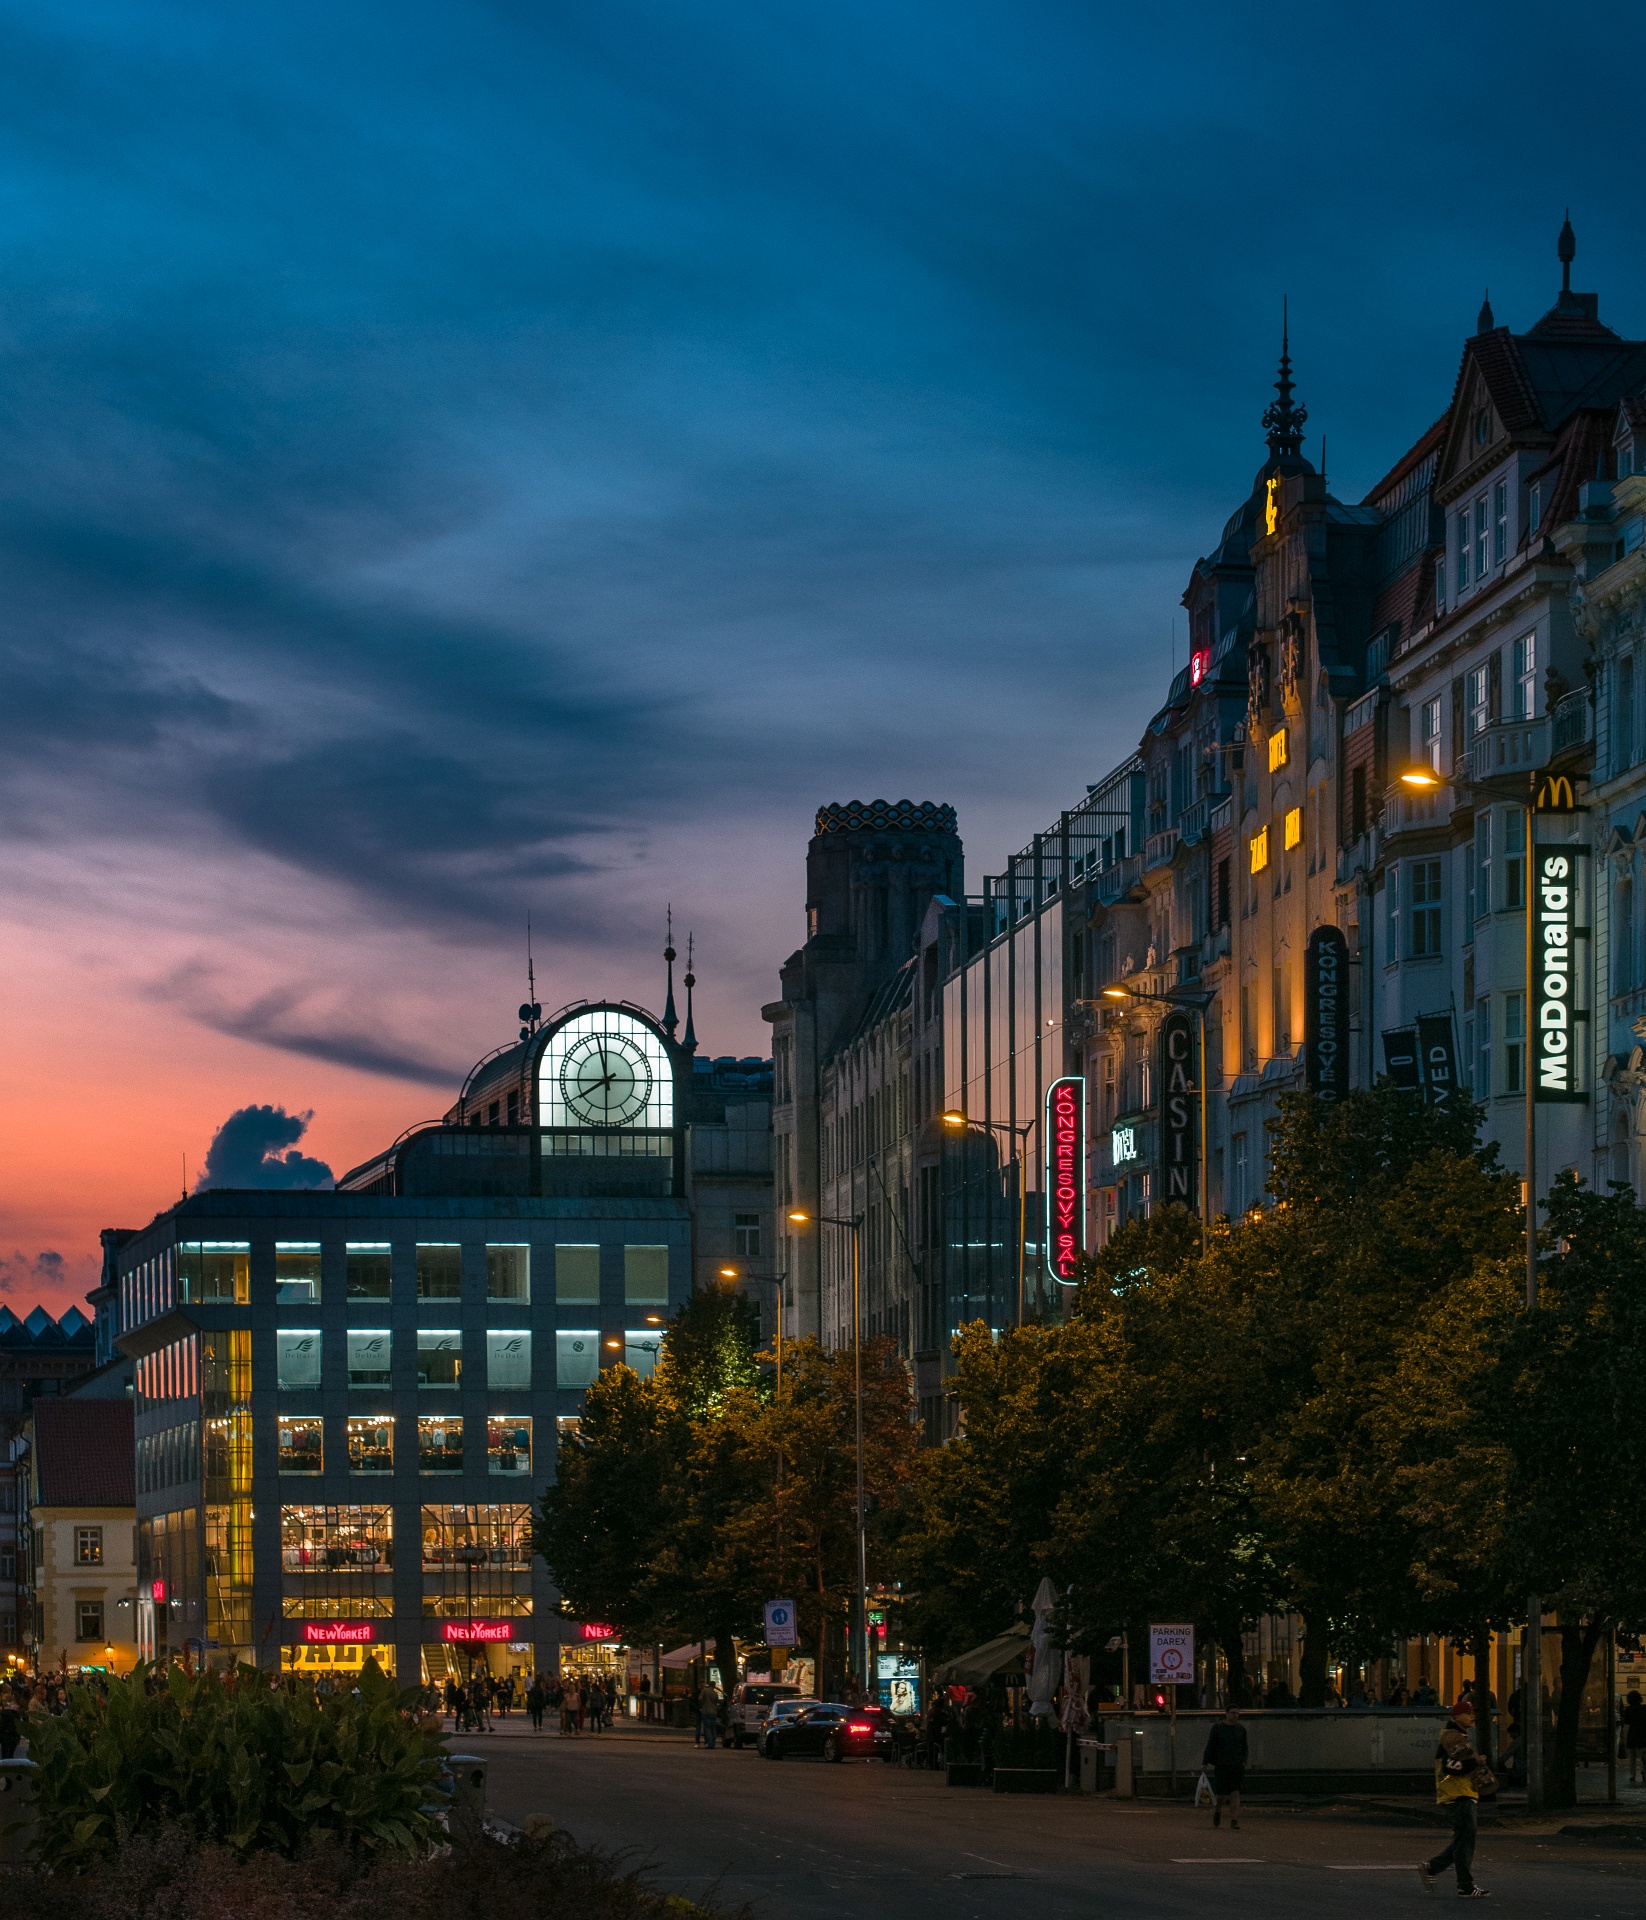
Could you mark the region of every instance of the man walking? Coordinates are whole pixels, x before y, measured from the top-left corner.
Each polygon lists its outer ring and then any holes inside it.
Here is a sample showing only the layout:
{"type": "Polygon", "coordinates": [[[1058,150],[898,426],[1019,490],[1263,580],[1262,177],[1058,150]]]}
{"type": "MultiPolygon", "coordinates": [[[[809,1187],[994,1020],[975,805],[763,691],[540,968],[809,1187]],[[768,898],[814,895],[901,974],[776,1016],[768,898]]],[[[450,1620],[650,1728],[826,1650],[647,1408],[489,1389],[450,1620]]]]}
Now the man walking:
{"type": "Polygon", "coordinates": [[[1471,1742],[1475,1718],[1472,1700],[1464,1697],[1455,1704],[1437,1745],[1434,1765],[1437,1803],[1448,1811],[1452,1826],[1452,1840],[1445,1850],[1418,1869],[1425,1891],[1433,1891],[1436,1877],[1449,1865],[1455,1868],[1458,1898],[1486,1897],[1486,1891],[1475,1884],[1472,1871],[1478,1824],[1478,1799],[1483,1774],[1490,1785],[1484,1761],[1471,1742]]]}
{"type": "Polygon", "coordinates": [[[1629,1785],[1641,1784],[1646,1770],[1646,1706],[1638,1689],[1631,1689],[1628,1693],[1621,1718],[1624,1738],[1624,1751],[1629,1763],[1629,1785]]]}
{"type": "Polygon", "coordinates": [[[712,1679],[706,1679],[698,1694],[698,1726],[695,1744],[700,1744],[711,1751],[718,1745],[720,1694],[712,1679]]]}
{"type": "Polygon", "coordinates": [[[1227,1707],[1223,1721],[1212,1725],[1202,1758],[1202,1767],[1210,1771],[1214,1798],[1213,1827],[1221,1827],[1224,1801],[1230,1801],[1230,1830],[1239,1830],[1240,1795],[1249,1752],[1248,1730],[1241,1724],[1238,1708],[1232,1704],[1227,1707]]]}

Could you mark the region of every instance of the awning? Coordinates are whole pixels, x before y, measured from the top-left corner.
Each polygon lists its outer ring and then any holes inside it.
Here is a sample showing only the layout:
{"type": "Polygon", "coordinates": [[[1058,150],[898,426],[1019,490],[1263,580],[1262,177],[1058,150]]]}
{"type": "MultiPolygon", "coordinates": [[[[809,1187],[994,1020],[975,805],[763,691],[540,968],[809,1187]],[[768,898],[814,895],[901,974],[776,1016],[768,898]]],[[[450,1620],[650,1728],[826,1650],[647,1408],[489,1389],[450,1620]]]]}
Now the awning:
{"type": "Polygon", "coordinates": [[[683,1669],[702,1657],[713,1661],[714,1655],[712,1643],[693,1642],[662,1655],[661,1667],[671,1669],[683,1669]]]}
{"type": "Polygon", "coordinates": [[[1003,1634],[932,1670],[929,1676],[931,1684],[980,1686],[996,1675],[1009,1670],[1021,1671],[1031,1632],[1029,1625],[1020,1623],[1013,1626],[1003,1634]]]}

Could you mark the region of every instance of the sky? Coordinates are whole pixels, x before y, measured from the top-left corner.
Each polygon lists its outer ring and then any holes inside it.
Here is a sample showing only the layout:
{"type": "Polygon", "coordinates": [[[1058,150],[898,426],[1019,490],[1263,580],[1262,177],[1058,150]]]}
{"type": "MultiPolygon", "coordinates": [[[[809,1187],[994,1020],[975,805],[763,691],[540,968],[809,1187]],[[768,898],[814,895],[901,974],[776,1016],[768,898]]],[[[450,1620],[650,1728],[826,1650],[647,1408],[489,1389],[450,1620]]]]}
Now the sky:
{"type": "Polygon", "coordinates": [[[0,4],[0,1305],[64,1307],[95,1281],[101,1226],[138,1227],[204,1176],[297,1184],[345,1169],[448,1104],[471,1063],[513,1033],[531,913],[542,1005],[609,996],[659,1004],[665,908],[696,938],[699,1032],[709,1053],[768,1053],[760,1008],[802,932],[804,842],[824,801],[907,797],[956,805],[973,887],[1129,750],[1183,658],[1182,587],[1257,469],[1285,296],[1300,394],[1338,496],[1358,499],[1443,409],[1485,288],[1502,324],[1530,326],[1559,287],[1554,238],[1568,204],[1579,241],[1574,279],[1631,338],[1646,335],[1638,160],[1640,17],[1610,15],[1604,38],[1550,37],[1546,7],[1420,5],[1143,8],[1023,0],[536,4],[515,0],[0,4]]]}

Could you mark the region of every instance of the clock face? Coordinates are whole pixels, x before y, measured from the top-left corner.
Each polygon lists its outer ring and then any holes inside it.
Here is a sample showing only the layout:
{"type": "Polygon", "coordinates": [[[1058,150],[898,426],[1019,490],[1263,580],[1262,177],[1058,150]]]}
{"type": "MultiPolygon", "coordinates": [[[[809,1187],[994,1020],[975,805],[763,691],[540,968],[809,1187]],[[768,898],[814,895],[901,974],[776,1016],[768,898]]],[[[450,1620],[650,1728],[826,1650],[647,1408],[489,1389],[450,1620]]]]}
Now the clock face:
{"type": "Polygon", "coordinates": [[[583,1125],[613,1127],[631,1124],[644,1112],[652,1091],[652,1072],[641,1046],[621,1035],[593,1033],[578,1039],[568,1048],[561,1061],[559,1076],[562,1098],[568,1113],[583,1125]]]}

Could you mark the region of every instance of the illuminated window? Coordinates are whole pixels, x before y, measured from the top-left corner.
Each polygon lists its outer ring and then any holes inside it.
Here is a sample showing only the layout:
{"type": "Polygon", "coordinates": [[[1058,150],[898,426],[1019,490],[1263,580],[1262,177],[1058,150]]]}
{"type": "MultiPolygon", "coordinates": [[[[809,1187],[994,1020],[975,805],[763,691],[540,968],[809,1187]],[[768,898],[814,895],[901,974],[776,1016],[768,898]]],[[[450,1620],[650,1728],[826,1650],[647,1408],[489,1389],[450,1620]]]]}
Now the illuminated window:
{"type": "Polygon", "coordinates": [[[488,1470],[489,1474],[526,1475],[531,1474],[531,1421],[529,1417],[492,1415],[487,1418],[487,1440],[488,1470]]]}
{"type": "Polygon", "coordinates": [[[661,1331],[656,1328],[626,1331],[624,1341],[624,1362],[642,1378],[649,1378],[654,1371],[662,1344],[661,1331]]]}
{"type": "Polygon", "coordinates": [[[275,1249],[276,1304],[306,1304],[321,1300],[321,1251],[319,1243],[293,1243],[276,1241],[275,1249]]]}
{"type": "Polygon", "coordinates": [[[556,1385],[563,1389],[575,1389],[588,1386],[595,1381],[599,1368],[599,1336],[597,1330],[561,1330],[556,1332],[556,1385]]]}
{"type": "Polygon", "coordinates": [[[1294,807],[1286,812],[1284,819],[1284,846],[1287,851],[1300,845],[1303,838],[1302,807],[1294,807]]]}
{"type": "Polygon", "coordinates": [[[1266,869],[1269,857],[1268,846],[1268,828],[1264,827],[1256,834],[1252,836],[1249,843],[1250,857],[1250,869],[1253,874],[1260,873],[1266,869]]]}
{"type": "Polygon", "coordinates": [[[277,1331],[277,1380],[281,1391],[305,1391],[317,1389],[321,1386],[321,1332],[317,1329],[283,1329],[277,1331]]]}
{"type": "Polygon", "coordinates": [[[558,1244],[555,1249],[555,1293],[558,1302],[598,1302],[600,1295],[600,1249],[598,1244],[558,1244]]]}
{"type": "Polygon", "coordinates": [[[358,1474],[392,1473],[393,1468],[393,1419],[383,1415],[349,1416],[346,1424],[350,1472],[358,1474]]]}
{"type": "Polygon", "coordinates": [[[249,1242],[206,1241],[179,1245],[178,1260],[183,1300],[188,1303],[223,1303],[246,1304],[249,1300],[249,1242]]]}
{"type": "Polygon", "coordinates": [[[95,1566],[103,1564],[103,1530],[101,1526],[76,1527],[74,1563],[81,1566],[95,1566]]]}
{"type": "Polygon", "coordinates": [[[323,1471],[323,1445],[322,1422],[318,1417],[281,1415],[278,1422],[279,1442],[279,1471],[284,1474],[299,1473],[318,1474],[323,1471]]]}
{"type": "Polygon", "coordinates": [[[419,1466],[421,1472],[461,1472],[463,1465],[463,1423],[460,1417],[419,1417],[417,1422],[419,1466]]]}
{"type": "Polygon", "coordinates": [[[1268,765],[1271,772],[1277,771],[1288,763],[1288,748],[1287,729],[1282,727],[1276,729],[1270,736],[1268,744],[1268,765]]]}
{"type": "Polygon", "coordinates": [[[486,1334],[487,1356],[487,1385],[493,1389],[504,1390],[529,1391],[531,1386],[531,1335],[529,1330],[488,1329],[486,1334]]]}
{"type": "Polygon", "coordinates": [[[530,1299],[530,1247],[525,1244],[488,1244],[486,1248],[487,1274],[487,1299],[494,1301],[509,1301],[527,1305],[530,1299]]]}
{"type": "Polygon", "coordinates": [[[462,1340],[460,1331],[455,1329],[418,1329],[417,1337],[418,1386],[429,1388],[458,1388],[462,1369],[462,1340]]]}
{"type": "Polygon", "coordinates": [[[1420,711],[1420,758],[1437,772],[1441,770],[1441,752],[1442,702],[1438,696],[1422,704],[1420,711]]]}
{"type": "Polygon", "coordinates": [[[375,1387],[390,1385],[391,1349],[391,1335],[388,1329],[349,1329],[346,1334],[349,1387],[375,1387]]]}
{"type": "Polygon", "coordinates": [[[624,1250],[625,1270],[625,1300],[627,1304],[666,1305],[668,1300],[668,1249],[666,1245],[626,1245],[624,1250]]]}

